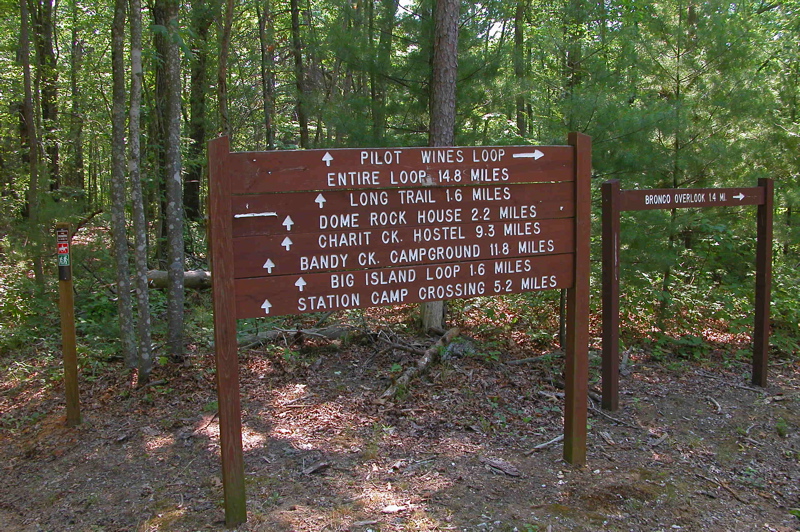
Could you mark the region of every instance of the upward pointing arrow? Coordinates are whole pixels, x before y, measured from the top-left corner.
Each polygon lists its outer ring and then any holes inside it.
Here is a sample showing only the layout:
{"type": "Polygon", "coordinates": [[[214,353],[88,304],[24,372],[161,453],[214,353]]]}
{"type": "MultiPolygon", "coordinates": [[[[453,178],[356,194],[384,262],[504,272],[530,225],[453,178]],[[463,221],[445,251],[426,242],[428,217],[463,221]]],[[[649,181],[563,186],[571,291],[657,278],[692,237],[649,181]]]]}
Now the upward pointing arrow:
{"type": "Polygon", "coordinates": [[[331,161],[333,160],[333,156],[331,156],[329,152],[326,152],[322,159],[326,164],[326,166],[331,166],[331,161]]]}
{"type": "Polygon", "coordinates": [[[732,197],[735,199],[739,199],[737,200],[742,201],[745,197],[745,196],[741,191],[740,193],[732,197]]]}
{"type": "Polygon", "coordinates": [[[271,274],[273,269],[275,265],[271,259],[267,259],[263,266],[264,269],[267,269],[268,273],[271,274]]]}
{"type": "Polygon", "coordinates": [[[293,243],[291,239],[287,236],[282,242],[281,245],[284,246],[287,251],[289,251],[293,243]]]}
{"type": "Polygon", "coordinates": [[[319,208],[323,208],[325,202],[327,201],[321,193],[316,197],[315,202],[319,204],[319,208]]]}
{"type": "Polygon", "coordinates": [[[287,231],[291,231],[291,229],[294,224],[294,223],[290,216],[287,216],[283,222],[282,225],[286,226],[287,231]]]}
{"type": "Polygon", "coordinates": [[[265,314],[269,314],[270,313],[270,309],[272,306],[272,304],[267,300],[269,299],[265,299],[262,305],[261,304],[261,308],[265,310],[265,314]]]}
{"type": "Polygon", "coordinates": [[[301,277],[296,281],[295,286],[297,286],[298,287],[300,292],[304,292],[304,288],[307,284],[307,282],[301,277]]]}

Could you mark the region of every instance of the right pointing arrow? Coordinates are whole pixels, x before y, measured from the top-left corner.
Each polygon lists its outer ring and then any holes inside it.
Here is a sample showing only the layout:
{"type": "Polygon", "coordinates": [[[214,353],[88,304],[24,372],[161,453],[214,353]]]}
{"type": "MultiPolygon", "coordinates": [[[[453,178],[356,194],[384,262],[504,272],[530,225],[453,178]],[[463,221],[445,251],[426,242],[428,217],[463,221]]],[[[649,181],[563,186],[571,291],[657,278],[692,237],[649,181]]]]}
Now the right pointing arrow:
{"type": "Polygon", "coordinates": [[[734,199],[739,199],[737,200],[742,201],[745,197],[745,195],[744,194],[740,192],[738,195],[733,196],[734,199]]]}
{"type": "Polygon", "coordinates": [[[512,158],[532,158],[535,160],[537,160],[544,156],[544,153],[537,149],[535,151],[531,152],[517,153],[513,154],[512,158]]]}

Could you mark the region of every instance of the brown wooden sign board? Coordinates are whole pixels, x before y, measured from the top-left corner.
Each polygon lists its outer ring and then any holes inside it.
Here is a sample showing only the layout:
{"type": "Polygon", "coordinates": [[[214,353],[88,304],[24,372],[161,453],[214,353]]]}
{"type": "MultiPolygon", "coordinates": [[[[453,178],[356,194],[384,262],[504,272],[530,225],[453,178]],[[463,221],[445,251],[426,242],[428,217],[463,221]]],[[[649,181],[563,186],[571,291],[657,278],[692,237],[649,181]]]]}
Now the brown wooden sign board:
{"type": "Polygon", "coordinates": [[[409,188],[379,190],[321,191],[232,196],[233,237],[263,234],[284,234],[288,231],[299,232],[323,232],[339,230],[363,230],[390,229],[397,226],[429,226],[449,223],[479,223],[527,221],[537,219],[574,218],[574,182],[556,182],[552,183],[518,185],[409,188]]]}
{"type": "Polygon", "coordinates": [[[227,137],[209,143],[209,215],[223,483],[227,525],[239,524],[246,519],[236,336],[236,319],[507,294],[559,288],[568,289],[564,458],[574,464],[585,463],[588,378],[588,320],[591,140],[583,134],[571,134],[569,146],[505,146],[485,147],[349,149],[230,153],[227,137]]]}
{"type": "Polygon", "coordinates": [[[725,206],[758,205],[754,337],[752,383],[761,386],[766,386],[769,330],[769,314],[772,268],[771,262],[773,202],[774,186],[772,179],[759,179],[758,187],[746,188],[657,189],[645,190],[621,190],[618,179],[606,182],[602,185],[602,201],[603,327],[602,404],[604,409],[617,410],[619,406],[619,288],[620,211],[725,206]]]}

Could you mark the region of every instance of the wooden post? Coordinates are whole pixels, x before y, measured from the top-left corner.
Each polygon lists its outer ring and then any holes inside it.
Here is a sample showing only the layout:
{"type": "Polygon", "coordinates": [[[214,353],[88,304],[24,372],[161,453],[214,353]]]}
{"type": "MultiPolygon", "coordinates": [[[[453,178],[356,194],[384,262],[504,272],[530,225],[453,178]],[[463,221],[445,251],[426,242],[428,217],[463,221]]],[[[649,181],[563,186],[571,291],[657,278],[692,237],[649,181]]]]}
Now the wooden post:
{"type": "Polygon", "coordinates": [[[565,423],[563,456],[566,461],[575,465],[584,465],[586,461],[588,386],[588,345],[590,254],[591,209],[591,138],[581,133],[570,133],[569,142],[575,149],[575,238],[574,283],[567,293],[567,339],[565,353],[565,423]]]}
{"type": "Polygon", "coordinates": [[[619,259],[620,241],[620,209],[619,204],[620,184],[618,180],[610,180],[602,184],[602,317],[603,321],[602,332],[602,408],[615,411],[619,408],[618,392],[619,384],[619,285],[620,263],[619,259]]]}
{"type": "Polygon", "coordinates": [[[77,361],[75,321],[74,316],[74,302],[70,246],[71,242],[70,225],[65,223],[58,223],[56,227],[58,265],[59,281],[59,306],[61,323],[62,343],[66,405],[66,424],[71,428],[81,423],[77,361]]]}
{"type": "Polygon", "coordinates": [[[772,264],[773,222],[773,209],[774,183],[772,179],[763,178],[758,180],[758,185],[764,188],[764,202],[758,206],[757,217],[757,244],[756,267],[755,308],[755,320],[753,358],[752,383],[764,387],[767,383],[767,366],[769,347],[772,264]]]}
{"type": "Polygon", "coordinates": [[[208,144],[209,172],[209,221],[215,349],[220,430],[220,447],[222,466],[226,524],[229,528],[247,521],[245,496],[238,358],[234,289],[231,194],[229,180],[224,170],[229,154],[229,142],[227,137],[219,137],[208,144]]]}

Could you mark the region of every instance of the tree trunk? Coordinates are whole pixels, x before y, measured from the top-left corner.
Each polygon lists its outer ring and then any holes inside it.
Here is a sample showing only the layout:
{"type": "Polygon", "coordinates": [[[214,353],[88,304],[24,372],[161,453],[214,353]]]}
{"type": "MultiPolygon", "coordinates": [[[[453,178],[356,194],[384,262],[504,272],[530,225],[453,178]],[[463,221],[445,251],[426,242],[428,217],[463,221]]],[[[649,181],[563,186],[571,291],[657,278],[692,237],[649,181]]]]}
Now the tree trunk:
{"type": "Polygon", "coordinates": [[[147,228],[141,180],[141,109],[143,76],[142,57],[142,17],[141,0],[130,0],[131,66],[129,137],[129,170],[131,193],[134,241],[135,282],[137,299],[138,367],[138,380],[140,384],[148,381],[152,370],[151,325],[147,272],[147,228]]]}
{"type": "Polygon", "coordinates": [[[78,0],[72,0],[72,25],[70,67],[70,89],[72,105],[71,109],[69,142],[70,146],[70,161],[69,168],[64,173],[64,184],[75,189],[85,190],[84,162],[83,149],[83,127],[84,123],[83,108],[83,100],[78,84],[82,65],[84,49],[83,42],[79,37],[78,28],[78,0]]]}
{"type": "Polygon", "coordinates": [[[155,222],[155,256],[160,268],[167,269],[167,230],[166,213],[167,209],[166,198],[167,165],[166,160],[166,147],[168,143],[168,103],[169,84],[166,64],[170,39],[164,33],[169,26],[168,7],[168,0],[157,0],[150,4],[154,26],[165,28],[164,31],[153,31],[153,45],[156,57],[155,64],[155,83],[153,107],[148,125],[152,148],[151,160],[154,184],[149,187],[148,194],[150,199],[147,203],[153,211],[151,217],[155,222]]]}
{"type": "Polygon", "coordinates": [[[518,132],[521,137],[525,137],[528,133],[526,110],[527,84],[527,68],[525,58],[525,17],[527,13],[530,0],[517,0],[514,22],[514,70],[517,92],[515,103],[516,109],[516,120],[518,132]]]}
{"type": "MultiPolygon", "coordinates": [[[[437,0],[434,16],[435,22],[433,50],[433,63],[431,89],[430,134],[429,141],[430,146],[452,146],[454,142],[456,107],[457,58],[458,46],[458,24],[460,8],[460,0],[437,0]]],[[[422,328],[427,329],[444,329],[445,315],[445,305],[443,301],[422,303],[421,308],[422,328]]]]}
{"type": "Polygon", "coordinates": [[[297,94],[296,114],[300,130],[300,146],[304,149],[309,149],[309,139],[308,122],[306,106],[305,71],[303,63],[302,46],[302,42],[300,32],[300,16],[298,0],[291,0],[290,4],[291,16],[292,52],[293,52],[297,94]]]}
{"type": "Polygon", "coordinates": [[[183,359],[184,287],[184,260],[183,209],[180,142],[181,138],[181,79],[180,48],[177,41],[178,21],[180,3],[176,0],[168,0],[166,4],[169,37],[166,50],[165,67],[167,86],[167,111],[166,118],[167,130],[165,158],[166,174],[166,186],[167,266],[170,282],[167,311],[168,331],[167,345],[168,351],[174,358],[183,359]]]}
{"type": "Polygon", "coordinates": [[[395,18],[399,0],[382,0],[382,15],[379,25],[380,36],[378,44],[377,58],[376,63],[373,67],[374,83],[372,103],[373,103],[373,134],[377,145],[383,145],[386,128],[386,80],[391,68],[391,55],[393,31],[395,26],[395,18]]]}
{"type": "MultiPolygon", "coordinates": [[[[27,5],[27,0],[20,0],[20,17],[21,23],[20,32],[19,58],[23,71],[24,97],[22,107],[22,114],[25,125],[28,146],[29,186],[27,194],[27,215],[32,227],[38,228],[40,213],[39,172],[39,161],[38,138],[34,116],[32,82],[30,56],[30,42],[29,15],[27,5]]],[[[32,261],[36,286],[40,289],[44,289],[45,281],[40,246],[34,241],[34,249],[32,261]]]]}
{"type": "Polygon", "coordinates": [[[261,59],[260,66],[264,121],[266,144],[267,150],[273,150],[275,146],[274,122],[275,104],[274,100],[275,90],[275,81],[274,36],[271,0],[263,0],[263,11],[257,2],[256,9],[259,27],[259,36],[261,59]]]}
{"type": "Polygon", "coordinates": [[[219,107],[221,132],[225,135],[231,135],[229,118],[227,84],[227,64],[229,53],[233,13],[233,0],[225,0],[225,10],[221,37],[219,57],[218,77],[217,81],[218,87],[219,107]]]}
{"type": "Polygon", "coordinates": [[[52,0],[44,0],[33,3],[34,39],[37,54],[38,71],[40,82],[40,101],[42,124],[44,135],[43,141],[47,158],[47,166],[50,182],[50,190],[57,190],[60,186],[58,132],[59,128],[58,119],[58,68],[53,44],[54,34],[53,5],[52,0]]]}
{"type": "Polygon", "coordinates": [[[125,185],[125,105],[126,101],[124,55],[124,45],[126,6],[124,0],[115,0],[114,15],[112,29],[112,134],[111,151],[112,157],[111,180],[111,207],[112,237],[116,268],[117,290],[117,303],[121,345],[124,361],[129,368],[136,368],[137,361],[131,301],[129,258],[127,241],[125,211],[126,202],[125,185]]]}
{"type": "Polygon", "coordinates": [[[190,140],[184,185],[184,204],[186,217],[191,220],[198,221],[202,219],[200,194],[205,164],[205,156],[207,112],[206,97],[208,86],[207,68],[208,48],[208,37],[209,29],[213,20],[213,13],[211,7],[206,0],[195,0],[192,4],[192,28],[197,38],[191,68],[190,95],[190,113],[189,134],[190,140]]]}

